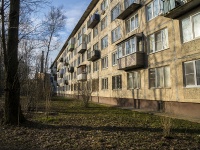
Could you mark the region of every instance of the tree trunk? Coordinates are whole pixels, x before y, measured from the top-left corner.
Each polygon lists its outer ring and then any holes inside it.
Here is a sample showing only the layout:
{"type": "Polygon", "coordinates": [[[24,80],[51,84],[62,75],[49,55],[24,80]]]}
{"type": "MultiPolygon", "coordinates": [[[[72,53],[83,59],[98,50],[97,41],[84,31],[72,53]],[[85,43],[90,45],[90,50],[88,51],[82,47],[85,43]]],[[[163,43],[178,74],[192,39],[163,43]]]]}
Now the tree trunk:
{"type": "Polygon", "coordinates": [[[5,98],[5,105],[4,122],[7,124],[18,124],[24,121],[25,119],[23,115],[22,114],[20,104],[20,85],[18,75],[18,42],[19,22],[19,16],[20,4],[20,0],[10,0],[10,4],[9,21],[8,37],[7,48],[7,58],[5,59],[6,79],[5,98]]]}

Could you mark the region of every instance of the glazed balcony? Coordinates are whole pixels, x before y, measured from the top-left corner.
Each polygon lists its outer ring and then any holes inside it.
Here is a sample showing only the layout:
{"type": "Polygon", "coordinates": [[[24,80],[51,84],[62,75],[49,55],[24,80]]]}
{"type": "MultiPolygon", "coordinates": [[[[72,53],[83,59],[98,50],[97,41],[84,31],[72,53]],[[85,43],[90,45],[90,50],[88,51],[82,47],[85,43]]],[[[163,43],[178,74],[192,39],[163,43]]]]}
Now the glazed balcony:
{"type": "Polygon", "coordinates": [[[125,19],[134,12],[140,7],[141,7],[141,5],[140,0],[124,0],[124,3],[120,6],[122,6],[122,10],[121,14],[116,18],[124,20],[125,19]]]}
{"type": "Polygon", "coordinates": [[[73,51],[75,46],[75,38],[73,36],[68,42],[68,46],[67,47],[68,51],[73,51]]]}
{"type": "Polygon", "coordinates": [[[90,51],[87,56],[87,60],[90,61],[94,61],[100,58],[100,51],[98,50],[92,50],[94,51],[90,51]]]}
{"type": "Polygon", "coordinates": [[[164,13],[163,11],[164,16],[170,18],[175,19],[183,15],[192,10],[200,5],[200,0],[165,0],[163,5],[164,7],[164,13]]]}
{"type": "Polygon", "coordinates": [[[78,40],[78,44],[77,51],[78,53],[82,53],[86,51],[87,48],[86,35],[84,34],[80,36],[78,40]]]}
{"type": "Polygon", "coordinates": [[[93,14],[89,19],[87,23],[87,27],[90,28],[94,29],[93,28],[100,22],[100,15],[98,14],[93,14]]]}
{"type": "Polygon", "coordinates": [[[86,81],[87,79],[86,66],[87,65],[81,65],[77,67],[77,72],[78,76],[77,74],[77,80],[80,81],[86,81]]]}
{"type": "Polygon", "coordinates": [[[125,71],[133,69],[140,68],[144,66],[144,53],[142,52],[136,52],[131,54],[118,59],[118,69],[121,70],[125,70],[125,71]]]}

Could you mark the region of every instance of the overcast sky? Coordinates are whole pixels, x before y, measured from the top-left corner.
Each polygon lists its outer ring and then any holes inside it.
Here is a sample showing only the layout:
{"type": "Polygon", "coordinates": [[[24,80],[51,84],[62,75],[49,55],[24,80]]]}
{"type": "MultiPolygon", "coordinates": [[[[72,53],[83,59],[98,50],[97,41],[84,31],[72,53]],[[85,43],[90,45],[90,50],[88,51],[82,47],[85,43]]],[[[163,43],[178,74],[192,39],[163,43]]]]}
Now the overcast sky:
{"type": "MultiPolygon", "coordinates": [[[[62,37],[62,42],[61,47],[63,46],[66,40],[72,31],[82,15],[88,6],[91,1],[92,0],[52,0],[52,5],[56,6],[60,6],[63,5],[64,7],[66,18],[67,16],[66,22],[65,31],[61,33],[62,37]]],[[[56,57],[60,50],[60,47],[57,51],[53,52],[51,52],[51,60],[54,61],[55,57],[56,57]]]]}

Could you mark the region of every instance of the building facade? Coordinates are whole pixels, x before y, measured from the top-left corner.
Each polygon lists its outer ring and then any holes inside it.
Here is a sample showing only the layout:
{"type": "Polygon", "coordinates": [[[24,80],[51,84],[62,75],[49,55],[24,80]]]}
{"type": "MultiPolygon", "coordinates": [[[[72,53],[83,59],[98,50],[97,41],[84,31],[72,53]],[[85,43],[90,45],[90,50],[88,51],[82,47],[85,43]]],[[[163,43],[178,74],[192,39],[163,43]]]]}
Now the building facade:
{"type": "Polygon", "coordinates": [[[84,13],[64,45],[51,67],[57,79],[57,94],[62,94],[67,96],[80,95],[80,83],[90,81],[92,84],[92,101],[114,105],[129,106],[139,109],[158,111],[163,111],[196,118],[200,118],[200,6],[200,0],[93,0],[84,13]]]}

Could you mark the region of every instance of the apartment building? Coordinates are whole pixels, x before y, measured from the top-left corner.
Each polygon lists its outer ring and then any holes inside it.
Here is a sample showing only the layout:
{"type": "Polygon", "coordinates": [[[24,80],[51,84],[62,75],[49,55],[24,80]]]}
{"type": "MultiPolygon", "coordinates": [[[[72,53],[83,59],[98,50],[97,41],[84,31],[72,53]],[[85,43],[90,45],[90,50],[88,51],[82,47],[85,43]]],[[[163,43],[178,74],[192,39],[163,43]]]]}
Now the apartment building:
{"type": "Polygon", "coordinates": [[[196,118],[200,118],[200,21],[200,0],[92,0],[59,53],[51,67],[53,74],[57,79],[57,94],[63,94],[67,96],[80,95],[81,83],[91,81],[92,83],[92,101],[100,103],[104,103],[113,105],[130,106],[136,109],[140,109],[156,111],[163,111],[196,118]]]}

